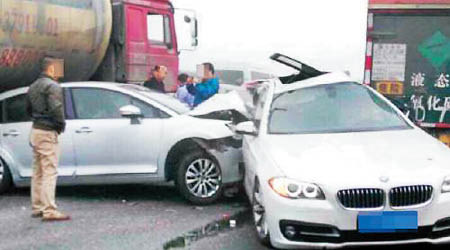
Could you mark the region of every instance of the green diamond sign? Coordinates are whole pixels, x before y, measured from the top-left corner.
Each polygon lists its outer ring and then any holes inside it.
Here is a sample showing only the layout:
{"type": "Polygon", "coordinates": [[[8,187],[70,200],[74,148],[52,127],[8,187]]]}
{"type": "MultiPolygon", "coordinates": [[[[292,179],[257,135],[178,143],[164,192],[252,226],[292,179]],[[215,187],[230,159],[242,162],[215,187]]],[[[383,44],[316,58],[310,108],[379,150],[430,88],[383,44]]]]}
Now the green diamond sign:
{"type": "Polygon", "coordinates": [[[446,61],[450,59],[450,39],[441,32],[437,30],[434,34],[421,44],[419,46],[419,51],[422,55],[425,58],[439,71],[441,67],[446,61]]]}

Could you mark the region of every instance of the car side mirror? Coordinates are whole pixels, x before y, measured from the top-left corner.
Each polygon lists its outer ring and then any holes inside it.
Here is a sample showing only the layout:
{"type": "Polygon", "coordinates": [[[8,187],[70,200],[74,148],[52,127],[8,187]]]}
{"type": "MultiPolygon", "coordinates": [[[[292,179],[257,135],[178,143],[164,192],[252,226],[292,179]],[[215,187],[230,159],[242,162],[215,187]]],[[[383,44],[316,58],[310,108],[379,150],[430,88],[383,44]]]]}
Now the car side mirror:
{"type": "Polygon", "coordinates": [[[119,109],[120,115],[124,117],[133,118],[142,117],[142,113],[140,109],[140,108],[137,107],[133,105],[127,105],[122,107],[119,109]]]}
{"type": "Polygon", "coordinates": [[[236,133],[239,134],[244,135],[248,135],[257,136],[257,131],[255,126],[253,122],[251,121],[245,121],[247,122],[242,122],[236,125],[235,130],[236,133]]]}
{"type": "Polygon", "coordinates": [[[195,11],[187,9],[181,9],[177,8],[175,12],[175,23],[177,28],[178,48],[178,53],[184,50],[191,51],[196,49],[198,45],[198,26],[197,15],[195,11]]]}
{"type": "Polygon", "coordinates": [[[119,111],[122,117],[130,118],[131,120],[131,124],[139,124],[141,123],[139,118],[143,117],[141,110],[137,107],[133,105],[127,105],[120,108],[119,111]]]}

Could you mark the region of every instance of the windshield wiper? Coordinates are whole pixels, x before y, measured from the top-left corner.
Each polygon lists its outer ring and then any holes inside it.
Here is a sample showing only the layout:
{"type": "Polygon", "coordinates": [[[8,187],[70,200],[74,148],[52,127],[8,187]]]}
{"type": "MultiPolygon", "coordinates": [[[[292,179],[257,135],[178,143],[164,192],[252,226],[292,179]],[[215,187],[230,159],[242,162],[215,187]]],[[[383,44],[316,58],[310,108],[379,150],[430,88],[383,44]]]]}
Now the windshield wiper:
{"type": "Polygon", "coordinates": [[[274,108],[270,110],[268,119],[271,123],[273,113],[277,111],[281,111],[286,112],[289,110],[286,108],[274,108]]]}
{"type": "Polygon", "coordinates": [[[273,108],[273,110],[272,108],[270,112],[277,111],[288,111],[288,109],[286,108],[273,108]]]}

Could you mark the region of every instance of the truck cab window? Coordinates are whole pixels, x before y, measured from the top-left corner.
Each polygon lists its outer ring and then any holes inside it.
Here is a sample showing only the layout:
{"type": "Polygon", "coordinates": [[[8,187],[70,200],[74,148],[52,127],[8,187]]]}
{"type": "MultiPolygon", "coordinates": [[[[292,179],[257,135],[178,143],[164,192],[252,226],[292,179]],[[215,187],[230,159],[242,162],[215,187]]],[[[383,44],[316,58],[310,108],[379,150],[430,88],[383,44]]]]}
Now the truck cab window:
{"type": "Polygon", "coordinates": [[[152,45],[165,45],[169,48],[173,47],[172,46],[172,42],[170,25],[170,21],[169,17],[164,15],[158,14],[153,14],[151,13],[147,15],[147,35],[148,39],[152,45]]]}

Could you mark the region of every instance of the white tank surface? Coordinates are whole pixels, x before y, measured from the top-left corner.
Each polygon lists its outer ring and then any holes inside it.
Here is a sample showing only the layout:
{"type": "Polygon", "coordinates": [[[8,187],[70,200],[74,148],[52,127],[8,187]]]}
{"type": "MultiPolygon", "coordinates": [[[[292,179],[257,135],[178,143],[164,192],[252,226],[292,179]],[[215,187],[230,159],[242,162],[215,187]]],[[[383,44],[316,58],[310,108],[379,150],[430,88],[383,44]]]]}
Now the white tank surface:
{"type": "Polygon", "coordinates": [[[39,60],[46,55],[64,59],[65,71],[64,81],[73,81],[88,80],[95,72],[104,57],[109,42],[112,25],[112,12],[110,0],[0,0],[0,91],[28,85],[39,75],[39,60]]]}

